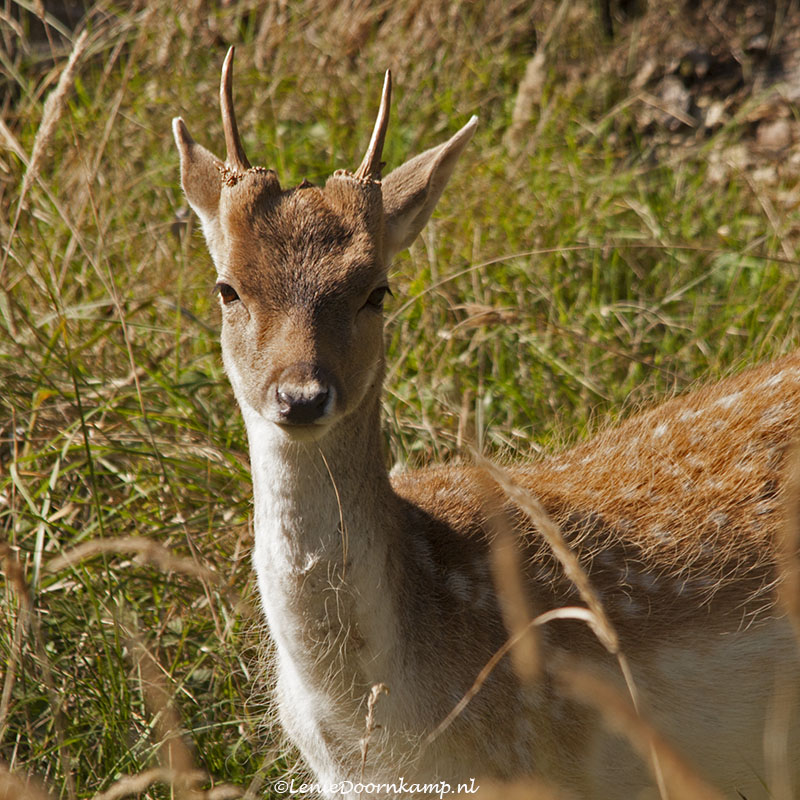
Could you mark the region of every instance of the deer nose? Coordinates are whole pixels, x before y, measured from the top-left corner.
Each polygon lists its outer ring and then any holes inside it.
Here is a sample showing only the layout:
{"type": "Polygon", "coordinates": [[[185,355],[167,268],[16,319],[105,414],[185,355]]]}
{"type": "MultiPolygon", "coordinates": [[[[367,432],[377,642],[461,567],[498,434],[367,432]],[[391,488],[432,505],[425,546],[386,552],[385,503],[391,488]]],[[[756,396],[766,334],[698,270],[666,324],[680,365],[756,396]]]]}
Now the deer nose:
{"type": "Polygon", "coordinates": [[[329,409],[333,391],[329,383],[317,375],[299,374],[308,371],[294,368],[284,373],[275,388],[275,395],[281,422],[291,425],[309,425],[325,416],[329,409]]]}
{"type": "Polygon", "coordinates": [[[278,389],[277,394],[279,413],[283,422],[300,425],[313,423],[324,415],[330,392],[326,386],[310,394],[300,393],[278,389]]]}

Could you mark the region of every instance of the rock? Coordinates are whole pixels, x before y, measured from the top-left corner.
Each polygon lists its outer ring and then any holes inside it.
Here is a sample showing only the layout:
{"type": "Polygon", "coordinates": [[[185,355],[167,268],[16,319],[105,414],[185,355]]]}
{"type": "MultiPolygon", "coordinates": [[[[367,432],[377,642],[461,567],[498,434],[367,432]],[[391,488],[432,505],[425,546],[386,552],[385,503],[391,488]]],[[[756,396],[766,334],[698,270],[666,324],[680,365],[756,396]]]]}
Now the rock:
{"type": "Polygon", "coordinates": [[[776,119],[763,119],[758,125],[756,132],[756,145],[763,150],[775,152],[783,150],[787,148],[792,144],[793,138],[793,131],[791,121],[785,118],[780,118],[776,119]]]}

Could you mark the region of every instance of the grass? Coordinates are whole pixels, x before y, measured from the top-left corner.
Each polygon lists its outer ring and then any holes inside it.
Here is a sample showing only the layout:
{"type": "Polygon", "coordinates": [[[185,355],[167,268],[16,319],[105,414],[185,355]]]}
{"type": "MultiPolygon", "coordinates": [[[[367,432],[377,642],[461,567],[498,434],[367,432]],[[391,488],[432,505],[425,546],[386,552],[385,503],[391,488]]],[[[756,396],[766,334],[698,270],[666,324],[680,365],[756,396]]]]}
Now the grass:
{"type": "MultiPolygon", "coordinates": [[[[239,122],[250,157],[277,167],[284,185],[358,163],[372,124],[383,69],[393,67],[397,89],[386,156],[389,165],[444,139],[477,110],[482,120],[474,141],[422,238],[394,265],[387,331],[390,370],[385,397],[389,461],[412,464],[459,459],[466,441],[478,441],[488,455],[525,457],[563,445],[649,401],[789,349],[798,342],[798,227],[788,199],[798,180],[788,169],[765,182],[732,168],[722,180],[710,174],[714,156],[743,140],[748,126],[737,119],[694,145],[671,145],[641,134],[629,99],[631,74],[611,70],[606,59],[626,41],[599,46],[600,23],[591,6],[577,8],[547,63],[542,100],[519,153],[503,145],[517,86],[552,6],[488,2],[374,4],[359,11],[358,25],[331,0],[304,0],[257,11],[254,3],[201,4],[191,14],[157,2],[132,10],[101,2],[89,10],[84,53],[47,111],[78,35],[62,36],[51,18],[45,38],[21,3],[0,26],[8,46],[1,57],[3,148],[0,154],[3,256],[0,283],[0,509],[4,566],[0,628],[0,758],[16,774],[38,776],[56,797],[93,798],[123,776],[153,768],[164,745],[164,705],[153,707],[138,652],[151,653],[197,764],[217,783],[265,787],[287,768],[277,739],[263,736],[264,703],[253,692],[258,630],[250,569],[250,489],[244,430],[220,365],[211,265],[195,222],[184,211],[169,119],[182,114],[199,140],[219,153],[222,139],[215,98],[219,67],[228,44],[238,44],[236,86],[239,122]],[[60,556],[98,540],[118,540],[118,551],[92,548],[71,562],[60,556]],[[170,552],[141,547],[143,539],[170,552]]],[[[155,783],[141,796],[166,799],[172,790],[155,783]]]]}

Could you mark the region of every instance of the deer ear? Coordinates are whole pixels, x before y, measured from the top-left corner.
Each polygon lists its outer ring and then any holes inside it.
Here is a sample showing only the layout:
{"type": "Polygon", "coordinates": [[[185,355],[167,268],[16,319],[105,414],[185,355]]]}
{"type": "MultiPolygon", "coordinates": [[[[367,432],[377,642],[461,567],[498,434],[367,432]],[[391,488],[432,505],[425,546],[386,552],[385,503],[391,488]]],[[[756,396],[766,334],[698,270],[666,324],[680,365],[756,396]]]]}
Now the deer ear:
{"type": "Polygon", "coordinates": [[[189,204],[199,217],[210,252],[215,258],[220,238],[219,213],[219,205],[222,186],[222,173],[223,163],[206,149],[194,141],[182,119],[178,117],[173,120],[173,133],[180,155],[181,181],[184,192],[189,204]]]}
{"type": "Polygon", "coordinates": [[[396,253],[410,246],[430,217],[452,173],[459,156],[470,140],[477,126],[478,118],[474,115],[465,126],[446,142],[413,158],[387,175],[382,182],[383,207],[385,223],[384,234],[384,257],[387,264],[396,253]]]}

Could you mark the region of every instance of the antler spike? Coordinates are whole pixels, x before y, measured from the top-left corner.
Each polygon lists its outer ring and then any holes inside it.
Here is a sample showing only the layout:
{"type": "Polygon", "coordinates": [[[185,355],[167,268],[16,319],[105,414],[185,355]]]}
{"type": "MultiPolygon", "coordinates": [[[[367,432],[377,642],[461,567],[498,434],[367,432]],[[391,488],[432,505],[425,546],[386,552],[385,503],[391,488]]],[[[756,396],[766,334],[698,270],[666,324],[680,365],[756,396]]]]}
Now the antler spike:
{"type": "Polygon", "coordinates": [[[227,152],[226,161],[230,166],[239,171],[246,171],[251,167],[240,140],[233,107],[232,82],[233,72],[232,68],[235,48],[231,46],[228,51],[222,69],[220,88],[220,105],[227,152]]]}
{"type": "Polygon", "coordinates": [[[382,165],[381,160],[383,146],[388,125],[391,99],[391,71],[386,70],[380,106],[370,142],[361,164],[354,174],[355,178],[361,180],[371,179],[380,181],[382,165]]]}

